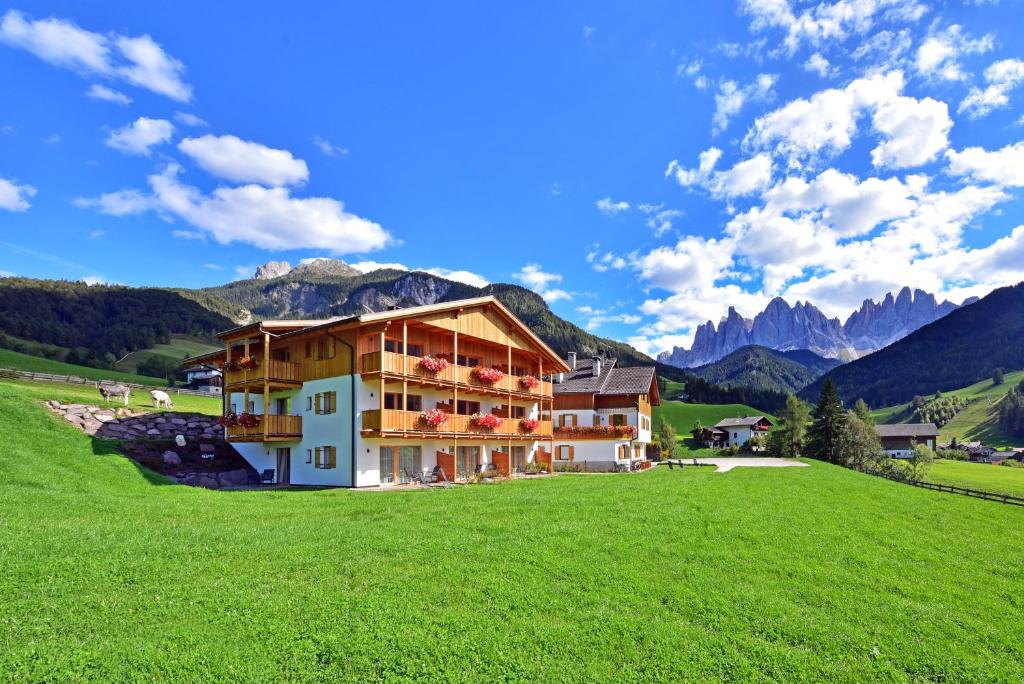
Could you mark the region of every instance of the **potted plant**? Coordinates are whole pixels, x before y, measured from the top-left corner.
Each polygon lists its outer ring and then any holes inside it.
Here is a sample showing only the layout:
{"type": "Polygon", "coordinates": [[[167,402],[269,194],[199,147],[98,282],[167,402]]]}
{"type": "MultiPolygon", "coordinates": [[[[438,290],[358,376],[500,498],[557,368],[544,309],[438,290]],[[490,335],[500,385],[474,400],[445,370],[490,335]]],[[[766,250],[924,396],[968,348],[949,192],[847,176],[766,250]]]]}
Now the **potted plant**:
{"type": "Polygon", "coordinates": [[[260,417],[256,415],[247,413],[243,413],[237,416],[237,424],[244,428],[254,428],[258,426],[260,422],[260,417]]]}
{"type": "Polygon", "coordinates": [[[476,413],[471,416],[470,421],[473,424],[479,427],[492,430],[500,427],[502,423],[502,419],[498,416],[491,414],[476,413]]]}
{"type": "Polygon", "coordinates": [[[498,369],[481,366],[475,366],[471,372],[472,376],[479,381],[488,384],[495,384],[504,378],[504,372],[498,369]]]}
{"type": "Polygon", "coordinates": [[[236,362],[232,360],[230,361],[226,360],[219,365],[219,366],[222,371],[237,370],[238,366],[236,362]]]}
{"type": "Polygon", "coordinates": [[[537,387],[540,383],[539,379],[532,375],[526,375],[519,378],[519,383],[523,388],[527,390],[531,390],[537,387]]]}
{"type": "Polygon", "coordinates": [[[446,359],[439,357],[425,356],[420,359],[419,364],[425,371],[432,373],[438,373],[442,372],[448,368],[450,364],[446,359]]]}
{"type": "Polygon", "coordinates": [[[419,420],[426,425],[435,429],[447,422],[448,418],[448,414],[440,408],[433,408],[422,412],[420,415],[419,420]]]}
{"type": "Polygon", "coordinates": [[[236,413],[229,411],[229,412],[220,417],[217,421],[220,426],[229,428],[238,425],[238,417],[236,413]]]}
{"type": "Polygon", "coordinates": [[[520,428],[525,432],[531,433],[537,429],[540,424],[539,420],[530,418],[524,418],[520,420],[520,428]]]}
{"type": "Polygon", "coordinates": [[[245,356],[238,360],[238,366],[244,369],[252,370],[258,367],[258,361],[255,357],[249,356],[245,356]]]}

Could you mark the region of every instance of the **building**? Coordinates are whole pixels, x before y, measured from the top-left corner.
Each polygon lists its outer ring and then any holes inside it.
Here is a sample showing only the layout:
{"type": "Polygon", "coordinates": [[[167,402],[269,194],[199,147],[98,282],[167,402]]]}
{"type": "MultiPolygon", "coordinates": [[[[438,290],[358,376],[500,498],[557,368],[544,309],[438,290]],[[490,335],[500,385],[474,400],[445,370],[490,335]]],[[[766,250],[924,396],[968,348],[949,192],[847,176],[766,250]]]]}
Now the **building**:
{"type": "Polygon", "coordinates": [[[261,321],[221,333],[225,349],[186,361],[190,364],[219,362],[224,369],[226,438],[257,471],[272,470],[276,482],[299,485],[364,487],[407,482],[440,466],[450,480],[464,480],[490,467],[513,475],[535,460],[550,461],[552,385],[545,377],[569,370],[564,362],[496,299],[492,296],[321,321],[261,321]]]}
{"type": "Polygon", "coordinates": [[[554,380],[554,457],[556,465],[585,464],[587,470],[614,470],[646,459],[646,448],[651,440],[651,406],[661,404],[654,367],[617,368],[615,359],[594,358],[578,360],[576,353],[569,353],[568,373],[554,380]]]}
{"type": "Polygon", "coordinates": [[[749,417],[726,418],[713,425],[714,430],[726,433],[723,441],[720,437],[717,441],[722,446],[745,446],[754,436],[767,434],[773,424],[766,416],[753,416],[749,417]]]}
{"type": "Polygon", "coordinates": [[[892,458],[910,458],[913,454],[913,450],[917,444],[922,444],[934,451],[939,432],[937,427],[931,423],[901,423],[903,424],[881,425],[876,426],[876,431],[879,437],[883,448],[892,458]]]}
{"type": "Polygon", "coordinates": [[[713,448],[720,448],[728,444],[729,435],[729,431],[715,427],[702,426],[699,434],[695,436],[699,443],[706,447],[713,448]]]}
{"type": "Polygon", "coordinates": [[[195,365],[185,369],[186,382],[187,388],[207,392],[211,394],[222,394],[223,375],[222,371],[215,367],[210,365],[195,365]]]}

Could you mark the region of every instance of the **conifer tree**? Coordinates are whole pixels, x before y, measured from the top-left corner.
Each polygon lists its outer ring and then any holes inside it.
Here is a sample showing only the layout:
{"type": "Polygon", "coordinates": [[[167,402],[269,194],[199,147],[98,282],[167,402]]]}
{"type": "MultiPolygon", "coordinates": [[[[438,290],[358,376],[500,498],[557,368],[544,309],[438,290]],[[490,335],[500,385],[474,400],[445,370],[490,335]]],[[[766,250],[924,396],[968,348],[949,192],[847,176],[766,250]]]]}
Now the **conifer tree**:
{"type": "Polygon", "coordinates": [[[818,404],[812,413],[813,421],[808,431],[808,444],[807,455],[834,463],[842,463],[840,447],[846,423],[846,419],[836,387],[831,379],[827,379],[822,386],[818,404]]]}

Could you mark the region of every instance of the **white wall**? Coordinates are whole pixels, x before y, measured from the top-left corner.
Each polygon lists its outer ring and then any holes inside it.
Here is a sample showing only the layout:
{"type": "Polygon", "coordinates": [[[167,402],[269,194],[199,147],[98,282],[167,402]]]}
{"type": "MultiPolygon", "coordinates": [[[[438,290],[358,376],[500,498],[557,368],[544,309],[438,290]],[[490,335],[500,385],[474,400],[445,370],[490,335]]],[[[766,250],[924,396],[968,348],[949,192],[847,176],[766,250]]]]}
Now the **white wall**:
{"type": "Polygon", "coordinates": [[[626,424],[637,428],[637,438],[633,441],[645,444],[650,443],[652,434],[651,429],[641,430],[639,423],[640,414],[638,408],[609,408],[593,410],[585,409],[563,410],[554,410],[554,426],[557,427],[561,424],[560,415],[576,415],[578,427],[588,427],[595,426],[594,418],[596,414],[600,419],[600,425],[605,426],[611,425],[611,415],[616,414],[626,414],[626,424]]]}

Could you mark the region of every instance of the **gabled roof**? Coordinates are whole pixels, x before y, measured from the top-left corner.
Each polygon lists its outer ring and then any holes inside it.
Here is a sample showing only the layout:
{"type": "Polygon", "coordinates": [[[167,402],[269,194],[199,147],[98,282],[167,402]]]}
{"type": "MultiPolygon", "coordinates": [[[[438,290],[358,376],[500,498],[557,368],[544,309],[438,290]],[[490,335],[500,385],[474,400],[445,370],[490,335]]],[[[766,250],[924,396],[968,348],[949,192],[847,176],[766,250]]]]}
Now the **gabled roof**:
{"type": "Polygon", "coordinates": [[[563,381],[554,385],[554,394],[579,394],[620,395],[643,394],[651,393],[652,384],[655,384],[655,367],[631,367],[617,368],[615,359],[603,359],[600,375],[594,376],[594,359],[579,359],[576,364],[576,368],[568,373],[563,381]]]}
{"type": "Polygon", "coordinates": [[[716,423],[714,427],[724,428],[731,427],[739,427],[752,426],[762,422],[763,421],[772,425],[771,421],[764,416],[752,416],[750,417],[726,418],[716,423]]]}
{"type": "Polygon", "coordinates": [[[931,423],[906,423],[902,424],[876,425],[876,431],[879,437],[937,437],[939,432],[937,427],[931,423]]]}

